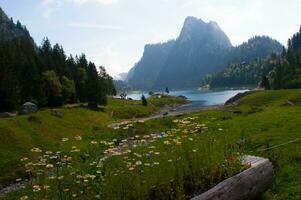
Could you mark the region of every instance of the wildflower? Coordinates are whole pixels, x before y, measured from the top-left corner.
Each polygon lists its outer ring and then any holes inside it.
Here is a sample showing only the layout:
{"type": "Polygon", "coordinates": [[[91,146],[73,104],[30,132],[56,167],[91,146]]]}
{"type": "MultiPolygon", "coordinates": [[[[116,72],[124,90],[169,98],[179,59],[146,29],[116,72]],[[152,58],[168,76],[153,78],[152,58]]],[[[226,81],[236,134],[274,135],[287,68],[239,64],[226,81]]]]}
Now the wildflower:
{"type": "Polygon", "coordinates": [[[172,162],[171,158],[170,160],[169,158],[168,162],[172,162]]]}
{"type": "Polygon", "coordinates": [[[163,142],[165,143],[164,144],[168,145],[172,144],[167,140],[163,142]]]}
{"type": "Polygon", "coordinates": [[[96,199],[100,199],[100,195],[96,195],[95,197],[96,199]]]}
{"type": "Polygon", "coordinates": [[[41,153],[43,151],[41,149],[37,148],[33,148],[32,147],[31,152],[37,153],[41,153]]]}
{"type": "Polygon", "coordinates": [[[130,171],[134,170],[134,167],[130,167],[129,169],[130,171]]]}
{"type": "Polygon", "coordinates": [[[18,182],[22,181],[22,178],[18,178],[14,181],[18,182]]]}
{"type": "Polygon", "coordinates": [[[38,185],[34,185],[33,188],[33,192],[37,192],[41,191],[41,187],[38,185]]]}
{"type": "Polygon", "coordinates": [[[217,129],[220,131],[223,131],[223,129],[221,128],[217,129]]]}
{"type": "Polygon", "coordinates": [[[73,138],[76,138],[74,139],[78,141],[82,140],[82,137],[78,135],[73,138]]]}
{"type": "Polygon", "coordinates": [[[60,176],[56,179],[61,180],[65,177],[64,176],[60,176]]]}
{"type": "Polygon", "coordinates": [[[97,144],[97,141],[91,141],[90,144],[95,145],[97,144]]]}
{"type": "Polygon", "coordinates": [[[45,154],[49,155],[53,153],[52,151],[46,151],[45,154]]]}
{"type": "Polygon", "coordinates": [[[150,166],[150,163],[144,163],[145,166],[150,166]]]}
{"type": "Polygon", "coordinates": [[[142,162],[140,161],[136,161],[136,165],[142,165],[142,162]]]}
{"type": "Polygon", "coordinates": [[[50,186],[48,185],[44,185],[43,188],[45,190],[50,190],[50,186]]]}
{"type": "Polygon", "coordinates": [[[193,138],[188,138],[188,140],[193,141],[193,138]]]}
{"type": "Polygon", "coordinates": [[[159,155],[161,153],[159,152],[155,152],[156,155],[159,155]]]}
{"type": "Polygon", "coordinates": [[[154,165],[159,165],[159,162],[154,162],[154,165]]]}
{"type": "Polygon", "coordinates": [[[24,157],[19,160],[22,162],[23,162],[29,159],[26,157],[24,157]]]}
{"type": "Polygon", "coordinates": [[[70,139],[68,138],[62,138],[61,140],[62,142],[66,142],[70,139]]]}
{"type": "Polygon", "coordinates": [[[67,192],[71,191],[70,190],[69,188],[66,188],[62,191],[67,192]]]}
{"type": "Polygon", "coordinates": [[[54,167],[53,164],[48,164],[47,163],[46,168],[50,169],[54,167]]]}
{"type": "Polygon", "coordinates": [[[193,149],[192,152],[194,152],[194,153],[198,151],[195,149],[193,149]]]}
{"type": "Polygon", "coordinates": [[[72,194],[72,197],[75,198],[77,197],[77,194],[72,194]]]}
{"type": "Polygon", "coordinates": [[[29,197],[25,195],[26,196],[23,196],[19,199],[22,200],[28,200],[29,198],[29,197]]]}

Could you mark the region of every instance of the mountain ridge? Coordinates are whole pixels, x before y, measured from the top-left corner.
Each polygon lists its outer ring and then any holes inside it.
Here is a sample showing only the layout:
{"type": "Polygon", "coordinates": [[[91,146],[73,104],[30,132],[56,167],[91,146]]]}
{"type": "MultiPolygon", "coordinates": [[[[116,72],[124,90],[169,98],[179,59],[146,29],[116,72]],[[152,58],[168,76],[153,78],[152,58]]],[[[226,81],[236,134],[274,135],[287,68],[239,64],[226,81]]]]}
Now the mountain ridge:
{"type": "Polygon", "coordinates": [[[129,72],[126,80],[132,87],[144,90],[156,90],[168,87],[175,89],[195,88],[199,86],[203,78],[208,74],[223,70],[232,59],[245,59],[250,60],[258,57],[262,58],[268,56],[271,52],[280,53],[282,49],[282,45],[277,41],[265,36],[255,38],[259,41],[263,41],[268,44],[265,48],[260,44],[256,44],[257,41],[254,42],[254,47],[248,45],[249,50],[245,48],[249,41],[235,47],[232,44],[229,38],[219,26],[217,22],[211,21],[206,23],[202,19],[198,19],[194,17],[188,16],[185,20],[179,35],[175,40],[171,40],[167,42],[154,44],[149,44],[145,45],[144,52],[142,57],[129,72]],[[264,49],[264,51],[259,50],[264,49]]]}

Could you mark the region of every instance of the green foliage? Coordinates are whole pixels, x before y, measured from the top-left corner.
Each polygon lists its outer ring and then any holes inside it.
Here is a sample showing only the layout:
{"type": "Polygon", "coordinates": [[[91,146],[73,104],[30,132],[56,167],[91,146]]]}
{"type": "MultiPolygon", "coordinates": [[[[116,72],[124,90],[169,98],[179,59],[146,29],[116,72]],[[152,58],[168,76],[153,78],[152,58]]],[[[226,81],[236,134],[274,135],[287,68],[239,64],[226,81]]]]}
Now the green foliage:
{"type": "Polygon", "coordinates": [[[260,84],[260,87],[265,89],[268,90],[270,89],[270,84],[268,79],[267,76],[263,76],[262,80],[260,84]]]}
{"type": "Polygon", "coordinates": [[[272,54],[272,55],[264,59],[256,59],[249,63],[245,62],[234,62],[229,64],[229,66],[222,71],[214,74],[209,75],[203,80],[203,84],[205,85],[209,84],[211,88],[226,87],[230,87],[253,86],[257,86],[262,79],[262,77],[268,76],[271,70],[272,70],[276,67],[278,62],[277,59],[278,59],[276,54],[272,54]]]}
{"type": "Polygon", "coordinates": [[[94,103],[98,103],[105,104],[107,95],[114,95],[116,92],[112,78],[108,75],[103,67],[100,67],[99,73],[97,70],[90,70],[90,65],[96,66],[87,61],[84,54],[75,57],[75,59],[71,56],[67,57],[62,46],[58,44],[52,46],[48,38],[44,39],[40,47],[36,46],[30,36],[26,28],[19,21],[16,25],[10,20],[11,31],[18,31],[18,33],[23,33],[21,37],[10,38],[10,36],[3,35],[0,39],[0,112],[5,111],[12,111],[18,109],[19,105],[27,101],[35,102],[40,106],[55,106],[77,101],[78,100],[82,102],[93,99],[94,103]],[[94,91],[92,88],[92,84],[98,80],[94,91]]]}
{"type": "Polygon", "coordinates": [[[54,71],[46,71],[42,73],[44,85],[44,90],[46,95],[47,101],[47,105],[52,106],[58,106],[62,105],[62,99],[63,101],[62,94],[62,86],[59,79],[54,71]]]}
{"type": "Polygon", "coordinates": [[[272,72],[270,76],[270,79],[272,83],[272,87],[275,89],[288,88],[300,88],[301,86],[301,28],[300,31],[295,34],[294,34],[292,38],[288,40],[288,49],[286,50],[284,49],[282,54],[278,59],[278,64],[276,68],[272,72]]]}
{"type": "Polygon", "coordinates": [[[73,103],[75,102],[76,92],[75,85],[74,81],[69,79],[65,76],[64,75],[61,79],[62,90],[62,94],[63,96],[64,102],[69,103],[73,103]]]}

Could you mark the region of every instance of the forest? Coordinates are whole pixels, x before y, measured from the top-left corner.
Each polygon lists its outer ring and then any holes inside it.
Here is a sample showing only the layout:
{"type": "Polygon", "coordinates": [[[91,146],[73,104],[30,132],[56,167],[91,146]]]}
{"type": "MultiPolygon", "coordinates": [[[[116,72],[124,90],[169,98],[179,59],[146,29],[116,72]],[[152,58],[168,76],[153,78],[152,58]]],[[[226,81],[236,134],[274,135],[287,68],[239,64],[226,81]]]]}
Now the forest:
{"type": "Polygon", "coordinates": [[[89,105],[94,107],[98,104],[106,104],[106,96],[115,94],[116,92],[113,84],[113,80],[106,72],[105,68],[101,66],[97,68],[94,63],[87,60],[85,54],[73,57],[72,55],[67,56],[62,46],[58,44],[52,46],[48,38],[43,39],[41,46],[37,46],[24,25],[23,27],[19,21],[15,25],[12,20],[8,24],[8,29],[12,29],[16,33],[22,33],[21,36],[13,37],[1,33],[0,38],[0,111],[14,111],[22,104],[28,101],[35,103],[41,107],[45,106],[49,107],[58,106],[69,103],[82,102],[89,102],[89,105]]]}
{"type": "Polygon", "coordinates": [[[259,86],[263,87],[267,89],[280,89],[301,88],[301,29],[297,33],[292,36],[288,41],[287,48],[283,48],[282,53],[274,53],[263,59],[257,58],[249,61],[241,60],[232,61],[223,71],[206,76],[203,80],[202,85],[209,84],[211,88],[226,87],[231,87],[252,86],[254,87],[259,86]]]}

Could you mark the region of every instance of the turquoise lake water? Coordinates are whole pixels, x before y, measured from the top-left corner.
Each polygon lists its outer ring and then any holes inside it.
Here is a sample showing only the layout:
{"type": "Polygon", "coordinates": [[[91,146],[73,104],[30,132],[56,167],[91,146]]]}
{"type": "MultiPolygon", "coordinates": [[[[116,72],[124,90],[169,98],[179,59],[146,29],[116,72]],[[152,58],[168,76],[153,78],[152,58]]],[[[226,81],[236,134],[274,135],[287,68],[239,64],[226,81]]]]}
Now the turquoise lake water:
{"type": "MultiPolygon", "coordinates": [[[[191,103],[181,106],[178,110],[194,109],[199,108],[206,106],[210,106],[214,105],[223,104],[230,98],[234,96],[238,93],[244,92],[249,90],[211,90],[205,91],[194,89],[196,90],[187,90],[171,91],[170,94],[171,95],[177,96],[182,95],[188,98],[191,102],[191,103]]],[[[141,99],[142,92],[136,92],[134,93],[130,93],[129,92],[128,97],[136,100],[141,99]]],[[[146,93],[143,94],[147,97],[149,95],[146,93]]]]}

